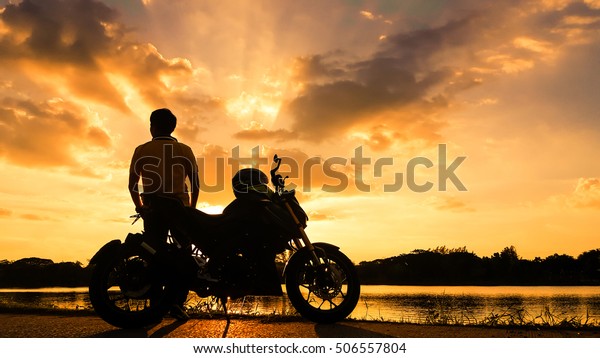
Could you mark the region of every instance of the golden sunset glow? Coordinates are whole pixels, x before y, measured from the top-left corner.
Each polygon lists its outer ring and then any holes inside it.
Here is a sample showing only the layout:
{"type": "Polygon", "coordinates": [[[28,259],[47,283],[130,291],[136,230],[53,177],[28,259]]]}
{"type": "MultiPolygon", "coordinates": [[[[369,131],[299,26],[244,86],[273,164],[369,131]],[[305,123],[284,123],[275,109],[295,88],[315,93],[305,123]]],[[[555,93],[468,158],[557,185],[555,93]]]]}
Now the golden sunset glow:
{"type": "Polygon", "coordinates": [[[203,186],[198,208],[215,214],[234,198],[230,182],[234,165],[249,166],[254,148],[258,148],[260,168],[268,172],[273,153],[290,159],[283,166],[311,218],[307,231],[313,241],[325,241],[340,246],[354,262],[398,255],[416,249],[463,246],[483,257],[513,245],[525,259],[560,253],[574,255],[600,247],[597,223],[600,212],[600,102],[597,95],[600,84],[600,1],[574,1],[426,1],[242,1],[0,0],[0,260],[38,257],[86,263],[105,242],[142,229],[141,223],[129,224],[134,208],[127,190],[128,165],[135,147],[150,139],[149,115],[155,108],[169,107],[179,119],[174,136],[191,147],[200,161],[203,186]],[[440,176],[442,143],[447,167],[457,158],[466,157],[453,171],[467,191],[440,176]],[[357,153],[364,158],[359,171],[357,153]]]}

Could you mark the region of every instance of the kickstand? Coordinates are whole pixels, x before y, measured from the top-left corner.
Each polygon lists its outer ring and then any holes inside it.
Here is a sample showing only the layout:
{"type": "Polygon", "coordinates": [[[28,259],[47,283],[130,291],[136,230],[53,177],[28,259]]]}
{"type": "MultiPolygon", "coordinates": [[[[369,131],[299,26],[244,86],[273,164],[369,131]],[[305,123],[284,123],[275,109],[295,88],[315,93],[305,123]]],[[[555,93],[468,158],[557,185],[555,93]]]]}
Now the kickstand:
{"type": "Polygon", "coordinates": [[[222,305],[225,315],[227,323],[223,333],[222,338],[226,338],[230,324],[230,317],[227,308],[227,303],[228,299],[227,296],[223,296],[225,297],[219,297],[219,299],[222,305]]]}

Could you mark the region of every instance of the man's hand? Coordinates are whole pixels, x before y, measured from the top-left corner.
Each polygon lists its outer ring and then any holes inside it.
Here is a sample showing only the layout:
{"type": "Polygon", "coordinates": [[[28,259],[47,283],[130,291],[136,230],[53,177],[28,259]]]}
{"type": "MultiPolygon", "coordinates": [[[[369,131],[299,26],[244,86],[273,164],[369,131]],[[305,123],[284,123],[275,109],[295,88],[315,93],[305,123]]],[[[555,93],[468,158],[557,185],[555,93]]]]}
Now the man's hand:
{"type": "Polygon", "coordinates": [[[150,207],[142,205],[143,206],[140,206],[136,207],[135,211],[140,215],[142,219],[145,219],[148,214],[150,213],[151,209],[150,207]]]}

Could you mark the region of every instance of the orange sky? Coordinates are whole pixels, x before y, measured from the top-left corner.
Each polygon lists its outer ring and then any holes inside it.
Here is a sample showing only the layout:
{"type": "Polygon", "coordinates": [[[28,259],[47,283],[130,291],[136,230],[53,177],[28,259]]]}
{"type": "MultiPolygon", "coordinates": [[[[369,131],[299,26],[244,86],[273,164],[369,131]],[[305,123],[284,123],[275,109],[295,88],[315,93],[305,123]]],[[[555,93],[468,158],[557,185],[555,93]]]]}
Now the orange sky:
{"type": "MultiPolygon", "coordinates": [[[[374,1],[120,1],[0,1],[0,260],[34,256],[85,263],[103,243],[141,229],[141,224],[131,227],[128,217],[134,211],[126,188],[129,161],[135,146],[149,139],[148,116],[154,108],[169,107],[180,119],[175,135],[205,161],[204,182],[212,187],[221,182],[214,168],[238,151],[246,158],[256,146],[264,159],[276,153],[295,159],[301,166],[313,157],[322,164],[313,166],[309,191],[304,171],[290,181],[299,186],[301,202],[311,215],[308,232],[312,240],[336,243],[356,262],[440,246],[463,247],[484,257],[513,244],[521,256],[530,259],[560,253],[575,255],[600,247],[597,223],[600,212],[600,102],[597,97],[600,86],[600,1],[536,0],[374,1]],[[446,144],[448,162],[466,156],[455,172],[467,190],[462,192],[449,182],[446,191],[439,190],[438,144],[446,144]],[[433,182],[433,189],[422,193],[411,191],[406,182],[407,163],[416,156],[430,159],[434,167],[418,166],[414,180],[418,184],[433,182]],[[339,185],[339,177],[326,177],[322,163],[333,156],[340,160],[333,169],[349,180],[348,188],[334,193],[322,190],[323,185],[339,185]],[[357,147],[372,161],[357,178],[351,161],[357,147]],[[383,190],[394,182],[395,173],[405,174],[401,190],[383,190]],[[376,160],[393,161],[376,175],[376,160]],[[371,188],[363,192],[353,184],[359,178],[371,188]]],[[[200,194],[201,207],[214,212],[232,200],[229,167],[225,168],[224,191],[200,194]]]]}

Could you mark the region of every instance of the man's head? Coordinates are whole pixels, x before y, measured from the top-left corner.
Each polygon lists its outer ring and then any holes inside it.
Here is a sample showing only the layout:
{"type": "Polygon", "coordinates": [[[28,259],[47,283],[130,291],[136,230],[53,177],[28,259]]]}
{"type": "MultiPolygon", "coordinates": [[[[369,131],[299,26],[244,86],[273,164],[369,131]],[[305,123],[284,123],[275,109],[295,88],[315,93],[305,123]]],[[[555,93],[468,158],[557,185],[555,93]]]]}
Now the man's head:
{"type": "Polygon", "coordinates": [[[164,136],[169,136],[174,130],[176,126],[177,120],[176,118],[170,110],[165,108],[161,108],[163,109],[158,109],[152,112],[150,118],[150,131],[153,137],[164,136]]]}

